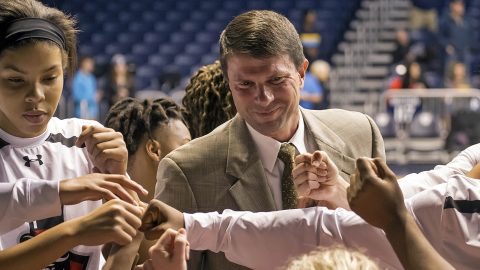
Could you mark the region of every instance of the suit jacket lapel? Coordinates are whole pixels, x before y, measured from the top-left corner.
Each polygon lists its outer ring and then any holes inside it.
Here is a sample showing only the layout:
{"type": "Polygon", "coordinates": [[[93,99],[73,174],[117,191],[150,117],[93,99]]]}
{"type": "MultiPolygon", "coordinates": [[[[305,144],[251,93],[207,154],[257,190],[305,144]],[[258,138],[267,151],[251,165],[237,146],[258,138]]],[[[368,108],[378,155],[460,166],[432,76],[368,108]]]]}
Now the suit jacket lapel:
{"type": "Polygon", "coordinates": [[[271,211],[276,210],[273,196],[264,173],[263,167],[253,140],[243,119],[238,115],[233,119],[229,129],[229,142],[226,169],[226,173],[238,179],[230,188],[230,192],[232,196],[241,210],[247,210],[256,212],[261,211],[271,211]]]}
{"type": "Polygon", "coordinates": [[[339,169],[342,176],[344,178],[348,181],[349,175],[353,173],[355,168],[355,161],[354,159],[343,154],[347,146],[343,140],[332,130],[327,126],[312,112],[307,110],[301,109],[305,124],[305,132],[308,132],[308,137],[313,138],[318,147],[318,149],[326,152],[339,169]]]}

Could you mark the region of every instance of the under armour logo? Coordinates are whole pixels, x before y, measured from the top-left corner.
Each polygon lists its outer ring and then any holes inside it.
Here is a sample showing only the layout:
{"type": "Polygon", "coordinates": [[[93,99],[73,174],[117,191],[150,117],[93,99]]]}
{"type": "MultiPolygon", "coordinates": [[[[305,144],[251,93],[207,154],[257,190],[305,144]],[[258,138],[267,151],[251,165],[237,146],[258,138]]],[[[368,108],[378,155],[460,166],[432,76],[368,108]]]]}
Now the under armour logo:
{"type": "Polygon", "coordinates": [[[25,161],[25,165],[26,167],[30,167],[31,162],[38,161],[39,163],[39,165],[43,165],[43,161],[41,160],[42,156],[43,155],[36,155],[37,158],[35,159],[31,159],[27,156],[24,156],[23,158],[25,161]]]}

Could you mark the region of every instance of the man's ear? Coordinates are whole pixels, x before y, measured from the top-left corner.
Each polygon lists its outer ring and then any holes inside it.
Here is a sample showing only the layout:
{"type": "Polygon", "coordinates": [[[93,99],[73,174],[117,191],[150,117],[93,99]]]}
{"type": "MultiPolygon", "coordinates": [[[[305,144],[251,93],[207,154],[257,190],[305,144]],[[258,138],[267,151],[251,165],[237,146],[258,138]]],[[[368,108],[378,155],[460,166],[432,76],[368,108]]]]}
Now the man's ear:
{"type": "Polygon", "coordinates": [[[309,61],[306,59],[305,58],[302,66],[298,71],[300,76],[300,79],[301,83],[300,87],[303,87],[305,76],[307,70],[309,65],[309,61]]]}
{"type": "Polygon", "coordinates": [[[159,162],[161,158],[161,146],[159,142],[155,140],[149,139],[148,139],[145,145],[146,150],[147,154],[151,160],[153,160],[159,162]]]}

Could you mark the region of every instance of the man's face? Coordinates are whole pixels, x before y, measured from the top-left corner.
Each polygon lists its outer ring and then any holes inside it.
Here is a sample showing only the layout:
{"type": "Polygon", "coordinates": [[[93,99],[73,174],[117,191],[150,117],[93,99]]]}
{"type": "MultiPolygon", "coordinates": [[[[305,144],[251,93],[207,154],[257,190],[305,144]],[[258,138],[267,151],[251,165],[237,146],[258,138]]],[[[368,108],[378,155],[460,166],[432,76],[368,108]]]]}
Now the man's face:
{"type": "Polygon", "coordinates": [[[243,119],[255,129],[262,134],[273,138],[279,141],[287,141],[292,137],[298,127],[299,115],[299,95],[300,89],[303,85],[305,71],[308,65],[308,61],[304,60],[304,65],[298,70],[288,55],[265,57],[267,58],[257,58],[244,54],[233,54],[227,58],[227,71],[229,84],[237,111],[243,119]]]}

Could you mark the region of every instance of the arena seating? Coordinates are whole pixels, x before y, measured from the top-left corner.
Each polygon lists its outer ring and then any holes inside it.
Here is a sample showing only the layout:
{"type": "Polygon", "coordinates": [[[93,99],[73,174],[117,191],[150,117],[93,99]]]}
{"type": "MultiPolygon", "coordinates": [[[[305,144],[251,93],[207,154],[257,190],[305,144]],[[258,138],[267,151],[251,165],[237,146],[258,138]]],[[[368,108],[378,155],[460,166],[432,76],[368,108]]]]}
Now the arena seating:
{"type": "Polygon", "coordinates": [[[137,65],[136,90],[159,88],[158,78],[167,67],[170,73],[174,68],[184,79],[200,66],[211,63],[218,57],[218,39],[221,31],[235,15],[250,9],[272,9],[289,17],[298,29],[302,12],[307,9],[317,10],[317,25],[322,37],[320,57],[329,60],[359,5],[360,0],[325,0],[321,1],[305,0],[292,1],[288,0],[235,1],[211,0],[207,1],[187,0],[182,1],[168,0],[157,1],[149,0],[119,0],[113,1],[91,0],[87,1],[77,0],[62,1],[51,0],[43,2],[76,15],[81,31],[79,35],[79,53],[85,55],[93,55],[98,65],[108,65],[112,56],[118,53],[125,54],[129,62],[137,65]]]}

